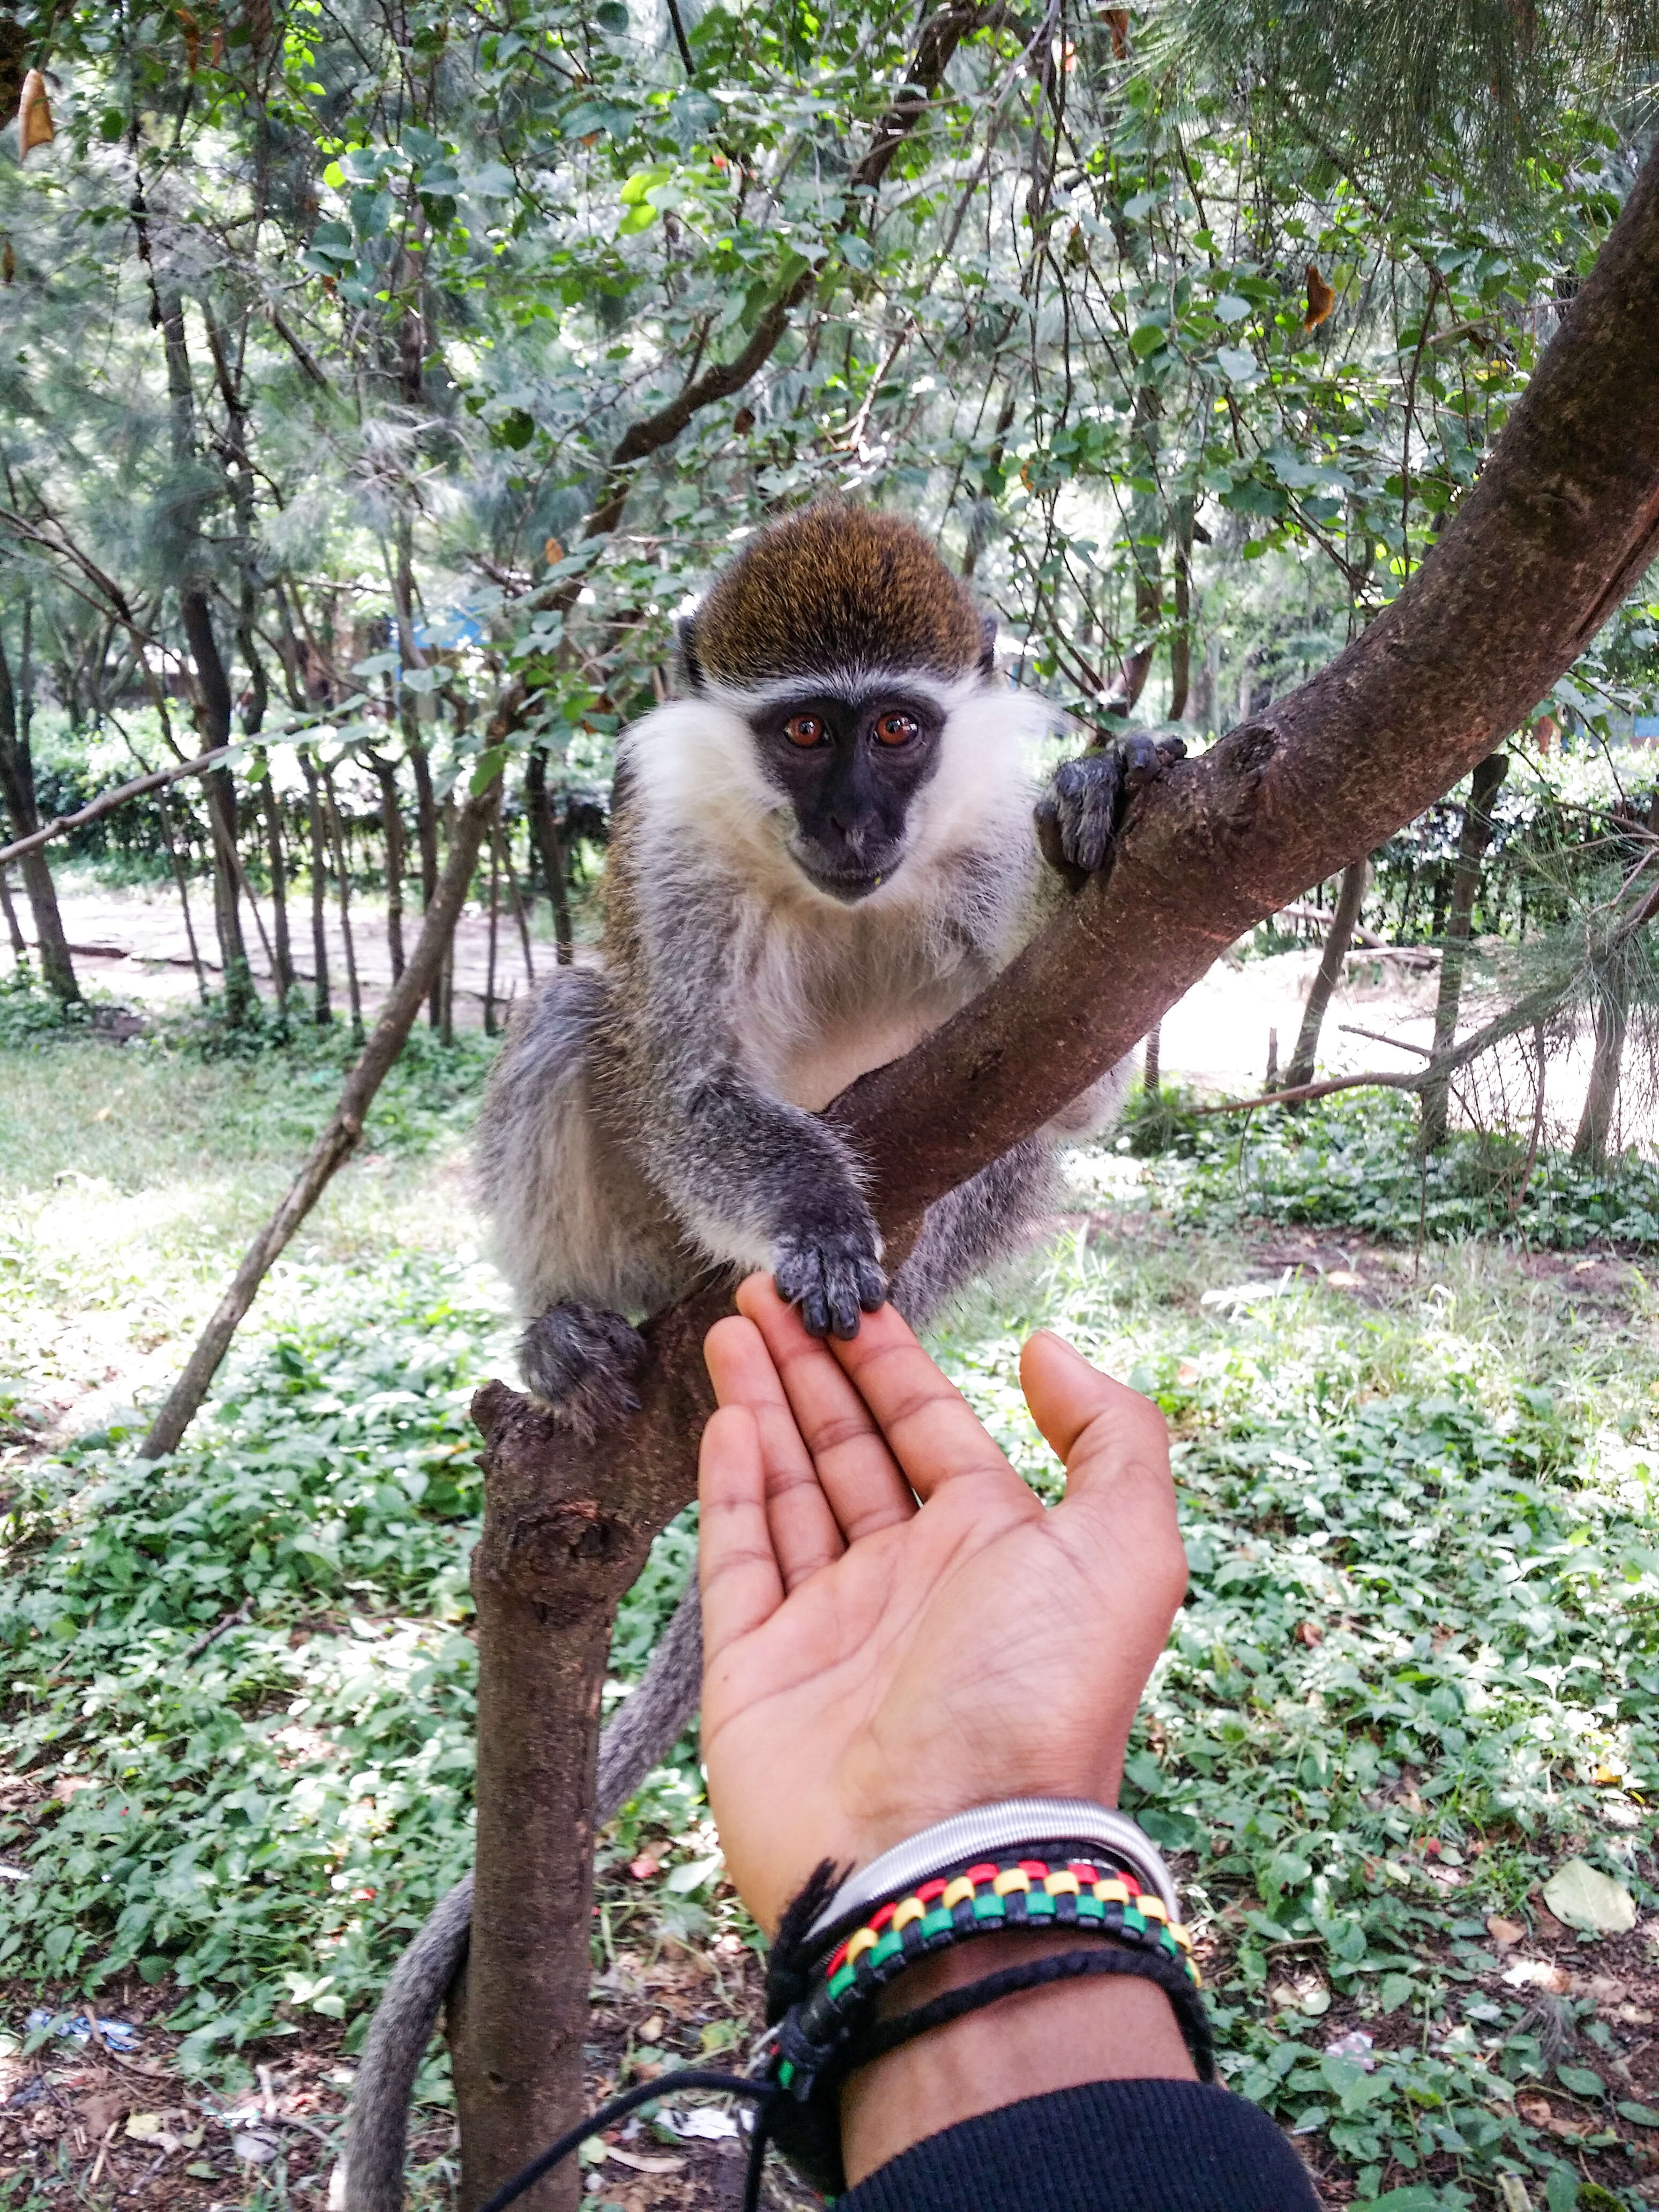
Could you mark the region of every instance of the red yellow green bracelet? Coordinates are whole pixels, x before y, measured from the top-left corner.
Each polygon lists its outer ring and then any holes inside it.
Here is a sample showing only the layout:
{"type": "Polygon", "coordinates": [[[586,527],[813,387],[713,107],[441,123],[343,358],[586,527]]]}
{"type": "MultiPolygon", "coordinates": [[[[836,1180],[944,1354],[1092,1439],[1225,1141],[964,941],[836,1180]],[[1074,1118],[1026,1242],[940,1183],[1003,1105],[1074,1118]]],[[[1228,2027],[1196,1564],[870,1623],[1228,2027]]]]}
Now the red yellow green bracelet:
{"type": "Polygon", "coordinates": [[[1182,1962],[1195,1988],[1203,1986],[1187,1929],[1170,1918],[1162,1900],[1142,1889],[1133,1875],[1077,1860],[1054,1868],[1042,1860],[1023,1859],[1011,1864],[976,1863],[956,1876],[930,1879],[908,1895],[885,1902],[832,1953],[823,1969],[828,1994],[833,2000],[862,1983],[902,1952],[912,1956],[945,1936],[957,1937],[977,1927],[1085,1926],[1162,1948],[1182,1962]]]}
{"type": "Polygon", "coordinates": [[[983,1861],[930,1878],[906,1894],[886,1900],[833,1950],[812,1978],[813,1985],[797,2013],[781,2055],[777,2078],[787,2088],[796,2071],[816,2072],[818,2060],[844,2042],[851,2024],[884,1986],[921,1957],[981,1934],[1005,1929],[1077,1929],[1109,1938],[1116,1946],[1165,1959],[1194,1993],[1203,1986],[1188,1931],[1133,1875],[1091,1862],[1069,1861],[1063,1864],[1024,1857],[1009,1863],[983,1861]]]}

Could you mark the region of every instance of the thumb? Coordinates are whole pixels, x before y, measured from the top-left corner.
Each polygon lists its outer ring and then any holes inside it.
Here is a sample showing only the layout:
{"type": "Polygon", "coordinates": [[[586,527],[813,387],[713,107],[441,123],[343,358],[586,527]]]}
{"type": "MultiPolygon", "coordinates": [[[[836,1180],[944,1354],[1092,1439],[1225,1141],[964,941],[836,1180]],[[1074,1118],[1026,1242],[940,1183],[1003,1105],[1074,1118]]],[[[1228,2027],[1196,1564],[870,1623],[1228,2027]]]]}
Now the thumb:
{"type": "Polygon", "coordinates": [[[1042,1330],[1029,1340],[1021,1355],[1021,1382],[1030,1411],[1042,1435],[1066,1467],[1068,1498],[1092,1480],[1146,1462],[1169,1481],[1168,1435],[1162,1413],[1150,1400],[1097,1369],[1060,1337],[1042,1330]]]}
{"type": "Polygon", "coordinates": [[[1042,1330],[1028,1340],[1021,1357],[1021,1382],[1031,1413],[1043,1436],[1066,1465],[1066,1512],[1079,1514],[1079,1530],[1088,1525],[1119,1561],[1135,1559],[1144,1595],[1172,1616],[1187,1588],[1186,1559],[1179,1532],[1166,1423],[1158,1407],[1139,1393],[1102,1373],[1059,1337],[1042,1330]]]}

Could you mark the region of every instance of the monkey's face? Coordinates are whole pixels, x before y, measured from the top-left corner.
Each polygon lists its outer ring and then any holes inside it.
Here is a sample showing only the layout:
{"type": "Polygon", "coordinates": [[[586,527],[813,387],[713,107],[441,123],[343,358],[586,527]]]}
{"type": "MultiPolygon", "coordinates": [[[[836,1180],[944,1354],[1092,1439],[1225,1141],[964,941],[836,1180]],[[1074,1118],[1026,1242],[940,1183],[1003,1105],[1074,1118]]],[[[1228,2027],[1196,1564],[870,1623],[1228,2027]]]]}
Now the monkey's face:
{"type": "Polygon", "coordinates": [[[918,692],[888,688],[859,699],[820,693],[792,695],[750,713],[764,774],[790,800],[796,824],[787,847],[797,866],[820,891],[848,904],[865,898],[890,878],[906,853],[911,804],[938,769],[945,717],[939,704],[918,692]]]}

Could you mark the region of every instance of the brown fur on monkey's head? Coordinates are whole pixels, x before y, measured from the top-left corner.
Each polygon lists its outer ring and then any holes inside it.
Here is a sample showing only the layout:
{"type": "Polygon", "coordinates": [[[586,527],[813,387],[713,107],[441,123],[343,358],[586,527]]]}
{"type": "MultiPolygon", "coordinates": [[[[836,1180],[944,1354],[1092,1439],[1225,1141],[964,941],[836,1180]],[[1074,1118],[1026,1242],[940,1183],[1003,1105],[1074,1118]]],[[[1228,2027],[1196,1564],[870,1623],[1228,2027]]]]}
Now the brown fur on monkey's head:
{"type": "Polygon", "coordinates": [[[934,547],[917,529],[897,517],[836,501],[817,502],[757,534],[715,581],[702,605],[681,628],[681,648],[688,678],[696,690],[708,683],[742,689],[791,681],[905,670],[926,672],[947,680],[988,667],[995,624],[987,624],[966,586],[946,568],[934,547]]]}

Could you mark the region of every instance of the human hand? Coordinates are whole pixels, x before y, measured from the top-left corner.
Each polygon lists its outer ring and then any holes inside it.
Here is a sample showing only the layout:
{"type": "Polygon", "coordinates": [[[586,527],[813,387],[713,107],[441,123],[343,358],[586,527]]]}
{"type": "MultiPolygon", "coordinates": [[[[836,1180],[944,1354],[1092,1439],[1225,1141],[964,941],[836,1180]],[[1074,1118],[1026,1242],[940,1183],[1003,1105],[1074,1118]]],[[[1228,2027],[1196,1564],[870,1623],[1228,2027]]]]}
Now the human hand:
{"type": "Polygon", "coordinates": [[[847,1868],[971,1805],[1021,1795],[1115,1801],[1128,1731],[1186,1584],[1164,1425],[1155,1407],[1045,1332],[1024,1346],[1020,1377],[1034,1419],[1067,1469],[1065,1502],[1045,1510],[890,1305],[871,1315],[851,1342],[816,1342],[764,1275],[738,1291],[738,1313],[710,1330],[705,1352],[720,1408],[707,1425],[701,1455],[701,1564],[705,1648],[702,1737],[711,1801],[732,1881],[769,1932],[821,1859],[847,1868]]]}

